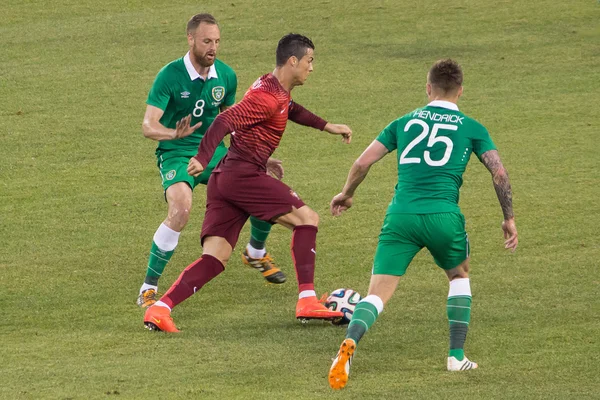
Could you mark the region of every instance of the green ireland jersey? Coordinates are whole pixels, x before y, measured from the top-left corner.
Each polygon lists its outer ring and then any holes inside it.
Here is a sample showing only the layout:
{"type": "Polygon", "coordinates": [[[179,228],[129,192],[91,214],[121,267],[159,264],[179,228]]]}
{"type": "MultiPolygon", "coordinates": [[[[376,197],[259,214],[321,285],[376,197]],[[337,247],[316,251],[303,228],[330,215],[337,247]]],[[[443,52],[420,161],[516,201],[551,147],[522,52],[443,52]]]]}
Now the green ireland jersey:
{"type": "Polygon", "coordinates": [[[456,104],[445,101],[433,101],[426,106],[415,110],[392,122],[376,137],[390,152],[397,149],[398,171],[398,179],[394,197],[387,210],[387,214],[396,213],[425,214],[445,212],[459,212],[459,190],[463,182],[462,176],[473,151],[480,158],[483,153],[496,148],[488,132],[484,126],[460,112],[456,104]]]}
{"type": "Polygon", "coordinates": [[[164,113],[160,120],[161,125],[174,130],[178,121],[190,114],[192,115],[191,126],[202,121],[201,127],[188,137],[174,140],[160,141],[156,151],[157,156],[168,158],[174,156],[194,156],[197,152],[198,147],[203,136],[218,114],[222,106],[232,106],[235,102],[237,83],[237,78],[232,68],[217,59],[210,68],[206,81],[198,73],[192,65],[189,53],[183,57],[173,61],[160,70],[148,95],[147,104],[162,109],[164,113]]]}

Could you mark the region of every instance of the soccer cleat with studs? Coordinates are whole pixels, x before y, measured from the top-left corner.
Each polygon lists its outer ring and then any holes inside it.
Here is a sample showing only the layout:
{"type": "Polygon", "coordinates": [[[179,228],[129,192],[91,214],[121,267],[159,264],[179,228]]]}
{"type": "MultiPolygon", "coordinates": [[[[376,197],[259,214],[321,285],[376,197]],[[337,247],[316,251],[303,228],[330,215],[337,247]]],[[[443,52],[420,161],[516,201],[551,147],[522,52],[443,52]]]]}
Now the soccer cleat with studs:
{"type": "Polygon", "coordinates": [[[346,338],[342,343],[338,352],[334,359],[328,375],[329,384],[332,389],[339,390],[345,387],[347,383],[350,369],[354,353],[356,349],[356,344],[354,340],[350,338],[346,338]]]}
{"type": "Polygon", "coordinates": [[[448,357],[447,362],[447,367],[448,371],[463,371],[470,370],[478,368],[478,364],[469,360],[465,356],[461,362],[454,357],[448,357]]]}
{"type": "Polygon", "coordinates": [[[137,305],[142,308],[146,308],[152,306],[161,296],[156,289],[151,288],[145,290],[141,292],[136,301],[137,305]]]}
{"type": "Polygon", "coordinates": [[[146,328],[152,331],[159,331],[175,333],[180,332],[175,325],[170,314],[170,310],[166,307],[154,305],[147,308],[144,318],[144,324],[146,328]]]}
{"type": "Polygon", "coordinates": [[[278,268],[276,266],[271,256],[267,253],[261,258],[253,258],[248,255],[247,249],[245,249],[242,254],[242,260],[244,264],[257,270],[260,271],[263,276],[268,282],[276,284],[281,284],[286,282],[286,277],[284,273],[278,268]]]}
{"type": "Polygon", "coordinates": [[[310,296],[298,300],[296,307],[296,318],[305,323],[309,320],[313,319],[332,320],[336,320],[343,317],[343,312],[333,311],[325,307],[322,303],[317,300],[316,296],[310,296]]]}

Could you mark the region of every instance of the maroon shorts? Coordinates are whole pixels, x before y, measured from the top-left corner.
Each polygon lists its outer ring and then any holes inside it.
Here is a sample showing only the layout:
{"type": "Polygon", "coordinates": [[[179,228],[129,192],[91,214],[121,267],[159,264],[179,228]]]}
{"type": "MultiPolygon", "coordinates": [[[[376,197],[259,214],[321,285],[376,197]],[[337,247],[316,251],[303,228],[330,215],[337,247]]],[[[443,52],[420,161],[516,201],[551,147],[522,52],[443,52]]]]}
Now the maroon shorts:
{"type": "Polygon", "coordinates": [[[226,239],[233,248],[236,244],[240,232],[250,215],[265,221],[273,221],[279,217],[292,211],[292,207],[299,208],[305,205],[295,192],[282,182],[262,172],[252,171],[253,172],[224,171],[212,173],[207,186],[206,210],[201,235],[201,243],[208,236],[218,236],[226,239]]]}

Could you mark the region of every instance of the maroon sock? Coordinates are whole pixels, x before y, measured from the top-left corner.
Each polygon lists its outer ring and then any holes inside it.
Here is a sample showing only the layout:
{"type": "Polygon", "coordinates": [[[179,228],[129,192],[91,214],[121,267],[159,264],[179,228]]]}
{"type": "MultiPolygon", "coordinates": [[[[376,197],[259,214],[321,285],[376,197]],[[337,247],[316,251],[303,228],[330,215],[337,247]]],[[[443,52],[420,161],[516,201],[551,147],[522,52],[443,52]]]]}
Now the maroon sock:
{"type": "Polygon", "coordinates": [[[306,290],[314,290],[314,277],[316,250],[316,237],[318,230],[317,226],[307,225],[301,225],[295,227],[292,234],[291,251],[297,277],[299,288],[299,292],[306,290]]]}
{"type": "Polygon", "coordinates": [[[210,255],[203,255],[202,257],[191,264],[182,272],[177,280],[159,300],[168,305],[171,309],[191,296],[198,290],[224,270],[223,264],[216,258],[210,255]]]}

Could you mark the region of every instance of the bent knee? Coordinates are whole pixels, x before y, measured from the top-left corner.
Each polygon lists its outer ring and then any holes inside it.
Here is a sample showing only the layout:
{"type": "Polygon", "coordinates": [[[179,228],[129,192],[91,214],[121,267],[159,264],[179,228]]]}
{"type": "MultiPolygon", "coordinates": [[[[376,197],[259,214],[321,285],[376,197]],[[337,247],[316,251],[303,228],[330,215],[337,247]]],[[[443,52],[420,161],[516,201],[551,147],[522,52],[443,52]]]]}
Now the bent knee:
{"type": "Polygon", "coordinates": [[[469,278],[468,271],[463,271],[457,272],[459,271],[454,271],[452,272],[447,274],[448,276],[449,281],[451,281],[455,279],[458,279],[469,278]]]}
{"type": "Polygon", "coordinates": [[[220,261],[223,265],[225,267],[230,258],[233,249],[229,243],[223,238],[215,236],[209,236],[204,240],[203,247],[203,255],[209,255],[215,258],[220,261]]]}
{"type": "Polygon", "coordinates": [[[168,213],[168,217],[169,221],[182,228],[186,225],[190,218],[191,206],[187,204],[174,204],[169,207],[168,213]]]}
{"type": "Polygon", "coordinates": [[[228,251],[228,249],[219,248],[217,249],[205,249],[202,254],[209,255],[210,255],[218,260],[222,263],[224,267],[226,266],[230,258],[231,254],[232,253],[228,251]]]}
{"type": "Polygon", "coordinates": [[[469,278],[469,258],[462,263],[458,266],[452,269],[446,271],[449,280],[451,281],[455,279],[469,278]]]}
{"type": "Polygon", "coordinates": [[[302,225],[307,225],[318,226],[319,222],[319,217],[318,213],[313,210],[309,208],[306,211],[302,217],[302,225]]]}

